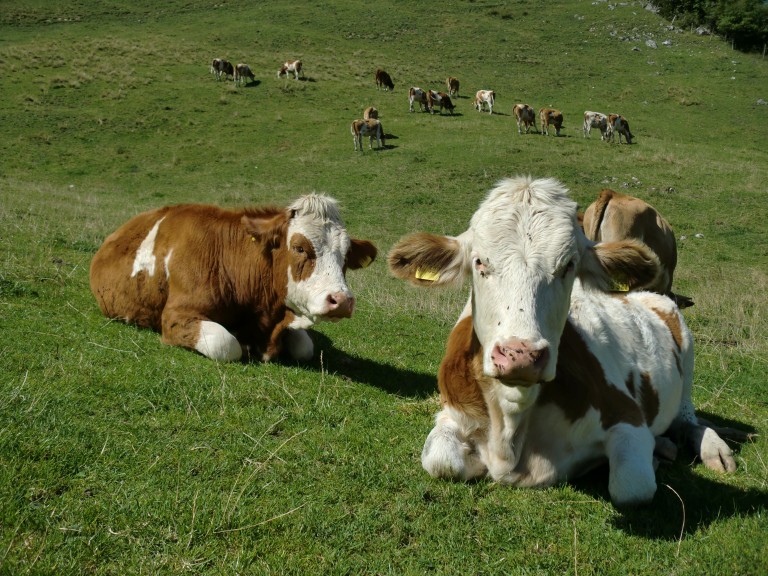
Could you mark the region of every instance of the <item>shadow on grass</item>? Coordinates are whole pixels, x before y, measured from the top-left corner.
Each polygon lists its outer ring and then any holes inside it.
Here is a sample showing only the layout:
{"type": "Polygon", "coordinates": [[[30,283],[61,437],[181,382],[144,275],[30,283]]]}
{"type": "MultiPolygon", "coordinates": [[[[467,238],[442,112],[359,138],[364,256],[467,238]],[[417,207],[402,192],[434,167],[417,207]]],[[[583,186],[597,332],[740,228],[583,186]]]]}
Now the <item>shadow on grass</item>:
{"type": "Polygon", "coordinates": [[[252,81],[245,84],[244,87],[247,89],[254,88],[258,87],[261,83],[261,80],[256,79],[252,81]]]}

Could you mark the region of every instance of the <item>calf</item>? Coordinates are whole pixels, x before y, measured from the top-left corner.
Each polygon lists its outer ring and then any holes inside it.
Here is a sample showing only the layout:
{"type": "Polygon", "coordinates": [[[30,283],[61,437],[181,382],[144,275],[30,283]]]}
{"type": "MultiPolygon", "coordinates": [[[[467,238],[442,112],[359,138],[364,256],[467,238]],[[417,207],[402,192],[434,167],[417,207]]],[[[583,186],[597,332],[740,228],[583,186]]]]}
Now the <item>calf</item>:
{"type": "Polygon", "coordinates": [[[390,90],[394,90],[394,85],[390,76],[385,70],[377,69],[375,73],[375,82],[378,90],[383,88],[384,91],[390,90]]]}
{"type": "Polygon", "coordinates": [[[522,128],[525,127],[525,133],[528,134],[531,127],[535,127],[535,112],[533,108],[526,104],[518,103],[513,108],[513,114],[516,120],[519,134],[522,134],[522,128]]]}
{"type": "Polygon", "coordinates": [[[234,80],[236,85],[245,84],[249,78],[251,82],[255,81],[255,76],[248,65],[243,63],[239,63],[235,66],[234,73],[234,80]]]}
{"type": "Polygon", "coordinates": [[[609,132],[608,117],[600,112],[586,111],[584,113],[584,118],[583,129],[584,137],[589,137],[591,133],[591,128],[598,128],[601,134],[601,139],[607,141],[609,137],[609,132]]]}
{"type": "Polygon", "coordinates": [[[618,132],[619,144],[622,144],[622,135],[626,140],[626,144],[632,144],[632,140],[634,137],[631,132],[628,121],[623,116],[616,114],[612,114],[608,115],[609,133],[608,139],[612,142],[614,141],[614,135],[618,132]]]}
{"type": "Polygon", "coordinates": [[[541,131],[543,135],[548,135],[548,129],[550,125],[554,126],[556,131],[556,135],[560,137],[560,132],[563,122],[563,115],[559,110],[551,108],[541,108],[539,114],[541,125],[541,131]]]}
{"type": "Polygon", "coordinates": [[[454,77],[448,77],[446,81],[446,85],[449,94],[452,98],[454,96],[458,98],[459,94],[460,83],[458,79],[454,77]]]}
{"type": "Polygon", "coordinates": [[[437,377],[442,407],[422,451],[422,465],[432,476],[466,481],[488,475],[496,481],[522,487],[542,487],[576,478],[606,460],[609,465],[609,493],[616,506],[650,502],[656,491],[653,457],[657,436],[675,428],[686,436],[707,467],[724,472],[736,469],[731,451],[715,431],[697,420],[691,398],[693,379],[693,338],[675,304],[665,296],[642,290],[617,296],[607,292],[612,273],[621,273],[633,288],[649,284],[658,274],[658,263],[647,247],[635,241],[596,244],[587,240],[577,222],[576,204],[557,180],[520,178],[499,181],[472,217],[469,229],[455,237],[418,233],[403,238],[391,249],[388,260],[392,274],[418,285],[432,286],[458,283],[466,276],[470,283],[470,299],[450,335],[437,377]]]}
{"type": "Polygon", "coordinates": [[[373,140],[377,140],[377,148],[381,149],[385,147],[385,141],[383,127],[381,123],[378,119],[370,119],[368,120],[356,120],[352,122],[350,131],[353,136],[354,146],[355,151],[359,150],[363,152],[362,138],[367,135],[369,138],[369,149],[372,149],[373,140]]]}
{"type": "Polygon", "coordinates": [[[429,109],[433,114],[435,111],[435,107],[439,106],[440,115],[445,107],[452,116],[455,108],[449,95],[444,92],[437,92],[433,90],[428,90],[426,94],[427,96],[427,104],[429,109]]]}
{"type": "Polygon", "coordinates": [[[108,236],[92,260],[90,271],[90,287],[104,316],[160,331],[164,343],[192,349],[216,361],[234,361],[242,358],[273,359],[285,347],[292,358],[303,361],[313,356],[313,342],[305,330],[321,320],[337,320],[352,316],[355,300],[345,281],[345,270],[363,268],[376,257],[376,248],[368,241],[351,239],[343,225],[336,202],[327,196],[313,194],[299,198],[286,208],[264,207],[229,210],[210,205],[190,204],[164,207],[137,215],[108,236]]]}
{"type": "Polygon", "coordinates": [[[478,90],[476,94],[475,98],[473,102],[474,107],[479,111],[483,111],[483,110],[487,104],[489,114],[492,114],[492,110],[495,100],[495,91],[491,90],[478,90]]]}
{"type": "Polygon", "coordinates": [[[282,67],[278,70],[277,77],[279,78],[284,75],[287,77],[292,73],[297,81],[300,76],[304,76],[303,72],[302,63],[300,60],[294,60],[292,61],[286,61],[282,67]]]}
{"type": "Polygon", "coordinates": [[[421,111],[429,111],[428,101],[426,92],[418,87],[410,87],[409,90],[409,111],[414,113],[414,102],[418,104],[421,111]]]}

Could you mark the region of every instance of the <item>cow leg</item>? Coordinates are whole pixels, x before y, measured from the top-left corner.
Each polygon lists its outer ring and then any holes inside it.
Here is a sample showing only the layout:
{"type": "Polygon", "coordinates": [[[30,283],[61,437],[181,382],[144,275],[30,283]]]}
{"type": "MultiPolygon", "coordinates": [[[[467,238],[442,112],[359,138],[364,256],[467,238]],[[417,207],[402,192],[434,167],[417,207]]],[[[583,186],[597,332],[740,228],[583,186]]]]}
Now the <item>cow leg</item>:
{"type": "Polygon", "coordinates": [[[653,463],[653,454],[655,446],[654,436],[646,426],[637,427],[622,423],[614,426],[607,432],[606,449],[609,462],[609,491],[613,502],[617,507],[638,505],[651,501],[656,491],[656,481],[653,463]]]}
{"type": "Polygon", "coordinates": [[[444,409],[436,416],[436,424],[428,436],[424,445],[421,458],[423,468],[433,477],[461,480],[465,481],[482,476],[486,473],[486,468],[480,459],[473,442],[466,437],[457,421],[453,418],[449,409],[444,409]]]}
{"type": "Polygon", "coordinates": [[[166,306],[162,315],[162,340],[165,344],[179,346],[195,350],[209,358],[220,361],[232,361],[239,360],[242,356],[242,347],[237,338],[221,325],[194,314],[186,313],[179,309],[166,306]]]}
{"type": "Polygon", "coordinates": [[[314,356],[314,345],[312,340],[306,330],[287,328],[284,334],[284,344],[292,358],[298,361],[308,361],[314,356]]]}

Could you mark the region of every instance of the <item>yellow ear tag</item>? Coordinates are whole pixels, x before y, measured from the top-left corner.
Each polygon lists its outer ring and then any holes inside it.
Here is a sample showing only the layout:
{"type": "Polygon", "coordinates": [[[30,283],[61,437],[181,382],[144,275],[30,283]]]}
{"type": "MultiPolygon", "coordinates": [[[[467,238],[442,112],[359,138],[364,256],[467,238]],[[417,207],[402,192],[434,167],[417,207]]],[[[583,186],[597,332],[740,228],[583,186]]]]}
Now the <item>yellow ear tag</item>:
{"type": "Polygon", "coordinates": [[[618,275],[618,276],[611,278],[609,290],[613,292],[630,292],[630,287],[626,279],[623,275],[618,275]]]}
{"type": "Polygon", "coordinates": [[[433,282],[438,280],[440,276],[438,272],[433,270],[423,270],[418,267],[415,274],[415,278],[418,279],[433,282]]]}
{"type": "Polygon", "coordinates": [[[360,262],[360,266],[361,268],[365,268],[369,266],[373,259],[369,256],[365,256],[360,262]]]}

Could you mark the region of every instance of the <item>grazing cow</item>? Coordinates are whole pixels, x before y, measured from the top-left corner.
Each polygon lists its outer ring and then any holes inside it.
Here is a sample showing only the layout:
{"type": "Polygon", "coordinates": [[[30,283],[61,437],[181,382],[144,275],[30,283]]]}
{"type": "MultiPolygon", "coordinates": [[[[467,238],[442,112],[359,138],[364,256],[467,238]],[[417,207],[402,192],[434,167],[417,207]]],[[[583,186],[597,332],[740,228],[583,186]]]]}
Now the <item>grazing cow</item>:
{"type": "Polygon", "coordinates": [[[452,116],[455,107],[450,97],[446,92],[439,92],[432,90],[427,90],[427,104],[429,109],[433,114],[435,111],[435,107],[438,106],[442,115],[443,108],[447,109],[452,116]]]}
{"type": "Polygon", "coordinates": [[[250,78],[251,82],[255,81],[255,76],[248,65],[243,63],[239,63],[235,66],[234,73],[234,80],[236,85],[244,84],[247,83],[247,79],[250,78]]]}
{"type": "Polygon", "coordinates": [[[559,137],[563,122],[563,115],[559,110],[551,108],[541,108],[539,114],[541,125],[541,131],[543,135],[548,135],[548,129],[550,125],[555,126],[556,134],[559,137]]]}
{"type": "Polygon", "coordinates": [[[284,75],[288,77],[291,73],[294,74],[295,79],[298,80],[301,74],[302,78],[304,75],[302,67],[302,62],[299,60],[292,61],[286,61],[282,67],[278,70],[277,77],[279,78],[284,75]]]}
{"type": "Polygon", "coordinates": [[[584,113],[584,118],[583,129],[584,137],[589,137],[591,133],[591,128],[598,128],[601,134],[601,139],[607,141],[609,137],[609,132],[608,117],[600,112],[586,111],[584,113]]]}
{"type": "Polygon", "coordinates": [[[620,145],[622,142],[622,134],[625,138],[627,144],[632,144],[632,140],[634,137],[631,133],[628,121],[623,116],[616,114],[611,114],[608,116],[609,132],[608,138],[612,143],[614,140],[614,135],[618,132],[620,145]]]}
{"type": "Polygon", "coordinates": [[[232,76],[234,79],[234,67],[231,62],[224,59],[217,58],[212,61],[211,67],[211,71],[215,74],[217,81],[222,79],[222,75],[226,81],[228,76],[232,76]]]}
{"type": "Polygon", "coordinates": [[[492,114],[492,109],[494,104],[495,98],[495,91],[491,90],[479,90],[476,94],[473,104],[478,111],[482,111],[487,104],[489,113],[492,114]]]}
{"type": "Polygon", "coordinates": [[[390,76],[385,70],[377,69],[375,73],[375,79],[377,90],[383,88],[385,91],[390,90],[394,90],[394,85],[390,76]]]}
{"type": "Polygon", "coordinates": [[[421,111],[429,111],[429,107],[428,102],[427,95],[425,91],[418,87],[410,87],[409,90],[409,111],[414,113],[414,102],[418,103],[421,111]]]}
{"type": "Polygon", "coordinates": [[[459,94],[460,83],[458,79],[454,77],[448,77],[446,81],[446,86],[448,90],[449,95],[453,97],[454,96],[458,98],[459,94]]]}
{"type": "Polygon", "coordinates": [[[369,106],[364,110],[363,117],[364,120],[374,119],[378,119],[379,115],[379,114],[378,110],[374,107],[373,106],[369,106]]]}
{"type": "Polygon", "coordinates": [[[211,63],[210,68],[209,70],[211,74],[213,74],[217,75],[221,60],[220,58],[214,58],[211,63]]]}
{"type": "Polygon", "coordinates": [[[528,134],[531,127],[535,127],[535,112],[533,108],[526,104],[518,103],[513,107],[513,111],[517,124],[519,134],[522,134],[522,129],[525,125],[525,133],[528,134]]]}
{"type": "Polygon", "coordinates": [[[583,217],[583,228],[587,238],[595,242],[613,242],[634,239],[642,242],[654,252],[660,263],[661,271],[655,282],[647,286],[647,289],[672,297],[680,307],[690,306],[693,302],[685,297],[673,295],[671,291],[674,271],[677,263],[676,241],[674,233],[669,224],[652,206],[637,198],[619,193],[609,189],[604,189],[599,194],[597,199],[586,208],[583,217]]]}
{"type": "Polygon", "coordinates": [[[366,120],[356,120],[352,122],[350,131],[353,136],[354,146],[355,152],[359,149],[362,153],[363,149],[362,139],[365,135],[369,136],[369,149],[372,149],[373,140],[377,140],[377,148],[381,149],[385,147],[385,140],[383,127],[381,123],[378,119],[370,119],[366,120]]]}
{"type": "Polygon", "coordinates": [[[635,241],[599,244],[587,240],[577,222],[576,204],[557,180],[520,178],[499,181],[472,217],[469,229],[455,238],[419,232],[402,238],[392,249],[387,260],[394,275],[418,285],[446,285],[469,278],[471,291],[467,305],[449,337],[438,377],[442,408],[422,450],[422,465],[432,476],[466,481],[487,475],[500,482],[523,487],[541,487],[575,478],[607,460],[609,467],[609,493],[616,506],[650,502],[656,490],[653,457],[657,436],[673,428],[689,439],[703,463],[714,470],[733,471],[736,465],[730,449],[715,431],[697,420],[691,398],[694,341],[676,305],[664,295],[641,291],[614,296],[607,292],[611,274],[619,271],[632,286],[648,284],[658,273],[658,262],[645,246],[635,241]]]}
{"type": "Polygon", "coordinates": [[[164,207],[137,215],[108,237],[94,257],[90,269],[90,287],[104,315],[161,332],[163,343],[192,349],[219,362],[250,358],[270,361],[285,347],[292,358],[303,361],[313,356],[313,343],[305,329],[322,320],[337,320],[352,316],[355,300],[344,279],[345,270],[362,268],[376,257],[376,248],[369,241],[351,239],[345,229],[335,200],[324,195],[310,194],[295,201],[288,208],[264,207],[228,210],[213,206],[193,204],[164,207]]]}

